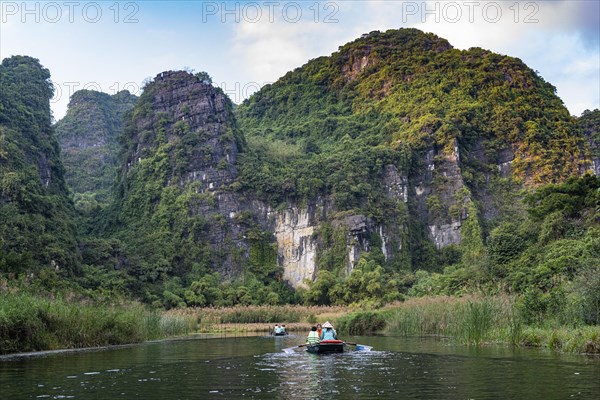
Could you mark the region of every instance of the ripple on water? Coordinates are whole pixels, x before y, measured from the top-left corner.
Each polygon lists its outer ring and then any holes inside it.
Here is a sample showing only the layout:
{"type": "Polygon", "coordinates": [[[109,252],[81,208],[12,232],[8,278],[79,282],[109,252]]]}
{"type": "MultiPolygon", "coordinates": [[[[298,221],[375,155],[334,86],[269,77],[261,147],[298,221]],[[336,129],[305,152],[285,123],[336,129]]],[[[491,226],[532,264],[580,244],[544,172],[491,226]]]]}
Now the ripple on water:
{"type": "Polygon", "coordinates": [[[375,370],[381,376],[391,376],[398,370],[387,362],[389,357],[400,358],[400,353],[377,351],[364,352],[360,351],[351,351],[338,354],[316,355],[301,351],[274,353],[256,356],[255,368],[259,371],[275,371],[280,378],[275,380],[279,392],[285,397],[314,398],[325,397],[329,395],[340,396],[350,396],[357,393],[365,395],[377,394],[376,387],[367,376],[375,370]]]}

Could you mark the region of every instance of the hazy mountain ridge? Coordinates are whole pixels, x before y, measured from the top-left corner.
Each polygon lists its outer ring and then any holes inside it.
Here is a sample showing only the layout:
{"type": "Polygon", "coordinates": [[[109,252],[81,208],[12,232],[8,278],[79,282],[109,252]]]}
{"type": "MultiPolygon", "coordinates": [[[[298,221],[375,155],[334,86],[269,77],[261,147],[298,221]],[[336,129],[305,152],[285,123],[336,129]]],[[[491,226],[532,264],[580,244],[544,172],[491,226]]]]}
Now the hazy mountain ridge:
{"type": "Polygon", "coordinates": [[[61,147],[62,157],[66,172],[65,179],[76,196],[76,202],[81,209],[89,209],[100,204],[108,202],[112,186],[115,180],[120,145],[118,138],[123,129],[123,116],[132,109],[138,99],[125,90],[112,96],[104,93],[86,90],[81,90],[74,93],[71,98],[66,116],[55,124],[56,135],[61,147]]]}

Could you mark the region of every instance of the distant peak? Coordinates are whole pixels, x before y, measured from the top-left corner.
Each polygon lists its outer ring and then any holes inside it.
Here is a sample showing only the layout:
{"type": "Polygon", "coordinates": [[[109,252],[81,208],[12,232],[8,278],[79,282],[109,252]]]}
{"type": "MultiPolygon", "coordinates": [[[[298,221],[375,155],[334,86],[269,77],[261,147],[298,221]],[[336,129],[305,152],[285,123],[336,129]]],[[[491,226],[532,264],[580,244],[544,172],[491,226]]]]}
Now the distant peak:
{"type": "Polygon", "coordinates": [[[394,47],[407,48],[416,47],[425,50],[431,50],[436,52],[440,52],[452,49],[453,47],[447,40],[432,33],[427,33],[414,28],[402,28],[398,29],[392,29],[382,32],[378,30],[363,34],[361,37],[341,47],[339,51],[354,49],[358,46],[369,46],[374,45],[388,47],[394,47]]]}
{"type": "Polygon", "coordinates": [[[202,83],[208,85],[212,85],[212,80],[207,72],[194,73],[182,70],[172,71],[174,70],[169,70],[157,74],[152,83],[161,85],[166,84],[197,83],[202,83]]]}

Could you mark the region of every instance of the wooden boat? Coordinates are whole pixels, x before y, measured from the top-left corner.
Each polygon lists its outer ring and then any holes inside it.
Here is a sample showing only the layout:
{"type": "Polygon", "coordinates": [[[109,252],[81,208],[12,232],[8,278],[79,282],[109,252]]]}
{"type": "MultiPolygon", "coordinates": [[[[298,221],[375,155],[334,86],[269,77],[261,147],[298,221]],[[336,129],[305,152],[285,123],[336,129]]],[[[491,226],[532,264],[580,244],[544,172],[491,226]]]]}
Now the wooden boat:
{"type": "Polygon", "coordinates": [[[308,352],[317,354],[318,353],[340,353],[344,351],[344,347],[345,343],[340,340],[324,340],[320,342],[306,346],[308,352]]]}

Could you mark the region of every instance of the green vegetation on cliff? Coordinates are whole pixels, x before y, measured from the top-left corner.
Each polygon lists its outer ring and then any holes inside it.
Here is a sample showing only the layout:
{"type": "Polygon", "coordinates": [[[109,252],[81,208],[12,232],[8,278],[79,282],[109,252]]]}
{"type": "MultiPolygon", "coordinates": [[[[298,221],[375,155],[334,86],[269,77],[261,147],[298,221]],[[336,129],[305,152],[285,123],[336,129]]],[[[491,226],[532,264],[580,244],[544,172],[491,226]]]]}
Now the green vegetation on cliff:
{"type": "Polygon", "coordinates": [[[268,85],[237,108],[237,115],[242,129],[257,152],[269,164],[256,173],[252,158],[247,161],[248,169],[241,169],[242,183],[255,190],[264,198],[276,202],[291,198],[309,198],[317,194],[332,194],[340,208],[349,209],[358,205],[365,206],[373,195],[364,182],[373,185],[374,177],[382,174],[382,167],[391,162],[408,174],[418,167],[420,151],[434,146],[442,154],[453,153],[456,140],[465,160],[466,183],[476,187],[498,161],[500,151],[510,142],[515,145],[514,178],[532,184],[558,182],[576,174],[585,161],[580,149],[584,146],[583,137],[576,134],[574,121],[555,93],[555,88],[517,59],[476,48],[464,51],[453,49],[446,40],[412,29],[401,29],[382,33],[376,32],[343,46],[329,57],[320,57],[289,73],[272,85],[268,85]],[[484,153],[489,165],[474,165],[483,158],[475,154],[476,150],[484,153]]]}
{"type": "Polygon", "coordinates": [[[486,242],[485,252],[477,262],[469,264],[457,264],[446,267],[442,273],[430,273],[418,270],[414,275],[414,282],[408,292],[410,296],[457,295],[482,292],[488,294],[505,292],[517,295],[523,318],[528,323],[552,323],[572,325],[592,324],[597,326],[600,322],[600,209],[600,178],[587,175],[581,178],[571,178],[559,185],[546,185],[526,195],[527,215],[519,219],[503,222],[492,230],[486,242]]]}
{"type": "MultiPolygon", "coordinates": [[[[440,270],[448,254],[437,251],[428,237],[433,227],[439,231],[442,226],[461,225],[462,243],[451,257],[478,259],[482,253],[483,241],[496,224],[514,214],[522,214],[518,195],[520,188],[560,182],[592,166],[586,138],[555,93],[555,88],[517,59],[477,48],[464,51],[455,49],[444,39],[411,28],[382,32],[373,32],[343,46],[329,57],[320,57],[289,73],[273,84],[266,86],[237,108],[236,113],[241,127],[248,137],[248,151],[240,157],[238,183],[241,188],[276,206],[290,202],[303,203],[319,197],[327,199],[337,213],[349,212],[368,216],[376,222],[401,227],[394,246],[404,250],[393,259],[393,270],[417,269],[440,270]],[[390,194],[389,165],[406,179],[405,193],[409,201],[390,194]]],[[[437,248],[447,247],[448,243],[439,242],[437,248]]]]}
{"type": "MultiPolygon", "coordinates": [[[[148,303],[169,308],[184,306],[222,306],[238,304],[277,304],[291,301],[291,291],[281,280],[282,269],[277,266],[271,239],[255,222],[251,213],[238,210],[244,199],[231,192],[229,186],[233,181],[236,171],[235,159],[245,144],[232,113],[233,105],[221,91],[206,83],[206,77],[181,71],[161,73],[147,86],[127,121],[122,138],[122,156],[114,202],[98,225],[105,226],[102,234],[121,247],[122,255],[118,272],[126,281],[127,288],[148,303]]],[[[101,271],[115,270],[108,256],[112,250],[101,240],[90,246],[91,251],[100,252],[107,261],[101,271]]]]}
{"type": "Polygon", "coordinates": [[[552,86],[518,59],[475,48],[464,51],[454,49],[444,39],[412,29],[374,32],[344,46],[329,57],[315,59],[266,86],[235,110],[242,130],[248,135],[248,151],[240,157],[238,185],[276,206],[292,202],[303,204],[319,196],[331,202],[330,219],[349,214],[365,214],[378,223],[400,226],[403,253],[390,262],[377,253],[382,241],[373,235],[369,239],[370,252],[346,275],[346,237],[333,241],[325,223],[320,232],[319,275],[301,295],[308,304],[378,304],[382,299],[425,294],[460,294],[477,291],[494,292],[502,290],[525,295],[524,300],[536,303],[531,319],[562,312],[580,322],[595,323],[569,307],[584,307],[566,303],[581,301],[590,303],[579,283],[586,276],[598,276],[589,266],[599,260],[595,239],[598,223],[593,204],[577,197],[577,190],[593,197],[598,179],[590,176],[534,191],[540,185],[565,181],[592,167],[598,111],[588,112],[578,119],[571,117],[552,86]],[[577,203],[582,215],[556,210],[536,216],[530,200],[557,191],[577,203]],[[408,201],[390,195],[386,169],[391,164],[407,181],[408,201]],[[450,245],[440,242],[435,249],[429,237],[433,230],[453,223],[460,231],[460,242],[450,245]],[[528,189],[527,204],[521,202],[523,187],[528,189]],[[563,257],[561,266],[552,258],[563,257]],[[553,299],[561,299],[561,304],[552,304],[553,299]],[[563,298],[569,292],[574,299],[563,298]]]}
{"type": "Polygon", "coordinates": [[[34,272],[43,267],[50,267],[68,275],[78,270],[80,259],[75,236],[74,211],[63,176],[64,172],[59,149],[51,123],[49,101],[53,94],[49,71],[41,66],[38,60],[22,56],[16,56],[2,60],[0,67],[0,271],[11,273],[34,272]]]}

